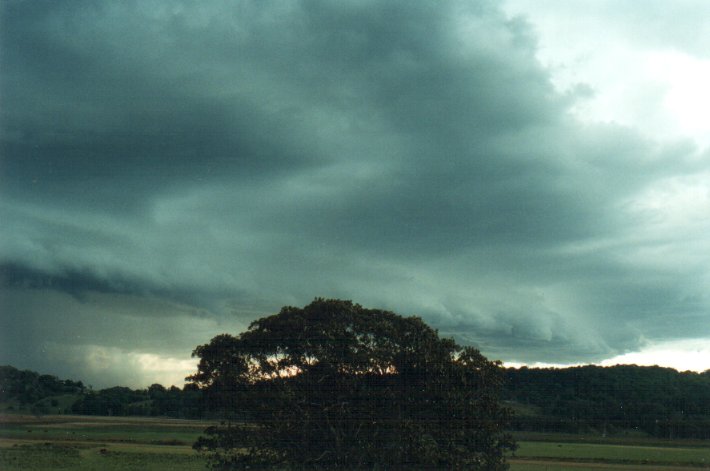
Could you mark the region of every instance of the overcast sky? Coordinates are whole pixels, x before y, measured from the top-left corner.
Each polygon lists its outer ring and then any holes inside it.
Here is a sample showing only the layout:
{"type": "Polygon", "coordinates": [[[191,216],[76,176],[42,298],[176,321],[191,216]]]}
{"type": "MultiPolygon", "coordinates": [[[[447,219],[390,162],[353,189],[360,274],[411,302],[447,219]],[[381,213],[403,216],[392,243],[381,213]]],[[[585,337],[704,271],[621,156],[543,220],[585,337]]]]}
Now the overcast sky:
{"type": "Polygon", "coordinates": [[[336,297],[423,318],[443,334],[479,347],[486,356],[515,364],[660,363],[682,369],[710,369],[710,68],[710,3],[703,0],[525,1],[171,1],[7,0],[0,3],[0,362],[102,386],[177,384],[194,369],[191,351],[221,332],[239,333],[253,320],[287,305],[303,306],[316,297],[336,297]]]}

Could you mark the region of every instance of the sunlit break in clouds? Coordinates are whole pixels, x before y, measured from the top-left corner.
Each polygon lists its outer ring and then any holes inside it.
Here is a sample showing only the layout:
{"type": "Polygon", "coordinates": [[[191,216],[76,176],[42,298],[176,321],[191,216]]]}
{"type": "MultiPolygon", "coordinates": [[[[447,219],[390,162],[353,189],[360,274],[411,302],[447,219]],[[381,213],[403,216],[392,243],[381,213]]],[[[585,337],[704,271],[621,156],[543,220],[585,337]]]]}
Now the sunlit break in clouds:
{"type": "Polygon", "coordinates": [[[287,305],[303,306],[317,296],[350,299],[361,304],[421,317],[444,334],[510,364],[658,363],[680,369],[710,370],[710,299],[710,153],[707,85],[710,72],[709,4],[704,1],[387,1],[214,1],[9,1],[0,3],[0,363],[81,380],[95,386],[177,384],[195,368],[191,350],[218,334],[242,332],[251,321],[287,305]]]}

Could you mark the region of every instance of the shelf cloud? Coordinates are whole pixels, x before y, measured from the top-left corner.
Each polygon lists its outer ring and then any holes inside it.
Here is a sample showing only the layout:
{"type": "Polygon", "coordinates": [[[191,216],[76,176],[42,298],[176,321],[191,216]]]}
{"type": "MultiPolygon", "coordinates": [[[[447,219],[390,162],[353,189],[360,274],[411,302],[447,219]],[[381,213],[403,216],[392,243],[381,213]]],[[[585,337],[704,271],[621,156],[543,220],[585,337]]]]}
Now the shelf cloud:
{"type": "MultiPolygon", "coordinates": [[[[193,348],[225,330],[236,334],[255,319],[287,305],[304,305],[317,296],[343,298],[409,315],[419,315],[445,335],[479,347],[488,357],[514,362],[596,362],[641,350],[647,343],[710,337],[707,285],[710,266],[710,152],[690,137],[649,136],[642,125],[580,118],[579,108],[595,91],[583,83],[562,91],[554,71],[539,59],[542,34],[533,14],[513,16],[494,1],[404,2],[100,1],[3,1],[0,17],[0,216],[1,362],[108,385],[122,381],[145,386],[169,367],[182,376],[193,348]]],[[[600,11],[626,23],[629,3],[617,12],[610,7],[600,11]]],[[[639,33],[651,48],[655,38],[639,33]]],[[[694,44],[679,37],[676,45],[694,44]]]]}

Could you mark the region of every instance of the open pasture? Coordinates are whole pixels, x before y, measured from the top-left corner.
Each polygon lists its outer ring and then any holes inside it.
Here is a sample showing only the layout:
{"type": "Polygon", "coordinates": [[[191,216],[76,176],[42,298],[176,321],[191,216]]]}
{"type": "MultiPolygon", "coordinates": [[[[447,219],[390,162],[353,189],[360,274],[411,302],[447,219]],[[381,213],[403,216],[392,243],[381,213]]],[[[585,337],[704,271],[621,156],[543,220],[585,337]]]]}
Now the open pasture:
{"type": "MultiPolygon", "coordinates": [[[[155,418],[69,416],[45,416],[41,417],[9,415],[0,417],[0,468],[4,471],[27,470],[105,470],[109,471],[148,470],[205,470],[205,458],[192,450],[190,446],[210,423],[202,421],[155,418]]],[[[636,471],[687,471],[710,468],[710,444],[702,441],[662,441],[651,439],[616,439],[548,434],[519,437],[519,449],[510,457],[511,471],[597,471],[601,470],[636,471]]]]}
{"type": "Polygon", "coordinates": [[[208,422],[162,418],[71,416],[67,415],[34,417],[35,416],[0,416],[0,437],[40,441],[101,441],[163,445],[183,445],[190,446],[209,424],[208,422]]]}
{"type": "Polygon", "coordinates": [[[710,469],[710,444],[698,440],[678,441],[648,439],[606,438],[595,444],[596,438],[590,436],[585,443],[582,437],[549,434],[545,436],[538,436],[539,440],[518,440],[519,449],[509,458],[512,471],[561,471],[614,470],[627,471],[640,470],[671,471],[697,469],[710,469]],[[568,441],[571,437],[575,441],[568,441]]]}
{"type": "Polygon", "coordinates": [[[26,470],[50,470],[61,469],[84,471],[100,469],[109,471],[148,470],[205,470],[205,459],[191,449],[191,445],[209,423],[171,419],[108,417],[60,416],[35,417],[31,416],[1,416],[0,421],[0,467],[3,471],[26,470]]]}

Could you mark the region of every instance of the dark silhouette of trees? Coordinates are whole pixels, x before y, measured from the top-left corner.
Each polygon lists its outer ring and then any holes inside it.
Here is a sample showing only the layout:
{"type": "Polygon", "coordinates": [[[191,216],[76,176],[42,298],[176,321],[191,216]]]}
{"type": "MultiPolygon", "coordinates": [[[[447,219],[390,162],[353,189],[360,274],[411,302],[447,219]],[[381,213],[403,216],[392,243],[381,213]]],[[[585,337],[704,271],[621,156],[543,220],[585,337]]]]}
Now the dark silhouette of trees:
{"type": "Polygon", "coordinates": [[[510,414],[498,401],[502,378],[499,362],[490,362],[475,349],[458,346],[452,339],[443,339],[419,318],[400,316],[388,311],[365,309],[348,301],[317,299],[305,308],[285,307],[277,314],[253,322],[247,331],[236,337],[224,334],[195,349],[193,356],[200,357],[198,372],[189,379],[205,391],[205,399],[209,408],[221,411],[227,419],[222,425],[207,429],[194,447],[209,453],[212,465],[219,469],[426,469],[506,469],[504,453],[514,447],[511,437],[503,431],[510,414]]]}
{"type": "Polygon", "coordinates": [[[72,412],[86,415],[119,416],[136,415],[140,415],[141,409],[134,409],[130,406],[135,403],[139,403],[146,400],[145,392],[132,390],[127,387],[116,386],[87,394],[73,405],[72,412]]]}
{"type": "MultiPolygon", "coordinates": [[[[661,438],[687,438],[710,439],[710,373],[681,372],[668,368],[629,365],[606,367],[588,365],[561,369],[522,368],[505,370],[506,377],[502,397],[516,413],[509,423],[510,430],[595,434],[645,434],[661,438]]],[[[183,389],[154,384],[147,388],[135,390],[119,387],[96,390],[81,383],[6,365],[0,367],[0,412],[44,414],[71,413],[98,415],[166,416],[178,418],[217,418],[220,411],[229,411],[230,418],[245,422],[253,417],[253,411],[243,403],[235,402],[238,396],[230,393],[228,380],[221,387],[216,382],[203,391],[196,382],[186,384],[183,389]],[[205,391],[209,391],[210,412],[206,410],[205,391]]],[[[219,336],[210,343],[213,352],[207,356],[218,357],[220,349],[234,347],[234,336],[219,336]]],[[[377,393],[374,384],[384,387],[392,378],[375,380],[376,376],[371,372],[357,377],[371,381],[357,391],[377,393]]],[[[230,370],[229,363],[225,363],[225,369],[230,370]]]]}
{"type": "Polygon", "coordinates": [[[96,391],[85,387],[81,381],[61,380],[54,376],[44,375],[28,370],[20,370],[8,365],[0,366],[0,409],[4,404],[4,411],[24,411],[40,414],[57,413],[61,403],[60,413],[73,413],[86,415],[145,416],[167,416],[179,418],[204,418],[204,408],[201,391],[194,385],[186,385],[182,390],[174,386],[167,388],[159,384],[153,384],[148,389],[133,389],[117,386],[96,391]]]}
{"type": "Polygon", "coordinates": [[[76,382],[69,380],[61,380],[54,376],[48,375],[42,375],[36,372],[27,370],[20,370],[8,365],[0,366],[0,402],[4,402],[14,398],[21,404],[32,404],[47,397],[65,394],[81,394],[85,391],[85,387],[81,381],[76,382]]]}
{"type": "Polygon", "coordinates": [[[681,372],[669,368],[628,365],[605,367],[588,365],[561,369],[548,368],[544,369],[523,368],[506,370],[507,378],[503,394],[505,399],[537,408],[538,414],[517,414],[512,423],[513,427],[520,430],[575,432],[591,432],[608,433],[638,430],[653,436],[667,438],[710,438],[710,377],[707,373],[681,372]]]}
{"type": "Polygon", "coordinates": [[[182,390],[174,386],[167,388],[159,384],[153,384],[147,389],[132,390],[126,387],[114,387],[86,393],[72,405],[72,412],[83,415],[124,416],[167,416],[177,418],[203,418],[202,393],[192,387],[186,387],[182,390]]]}

